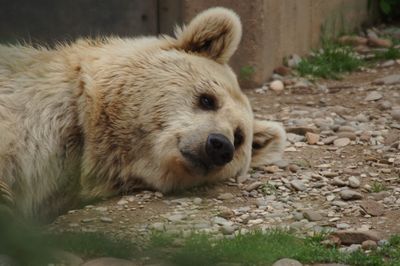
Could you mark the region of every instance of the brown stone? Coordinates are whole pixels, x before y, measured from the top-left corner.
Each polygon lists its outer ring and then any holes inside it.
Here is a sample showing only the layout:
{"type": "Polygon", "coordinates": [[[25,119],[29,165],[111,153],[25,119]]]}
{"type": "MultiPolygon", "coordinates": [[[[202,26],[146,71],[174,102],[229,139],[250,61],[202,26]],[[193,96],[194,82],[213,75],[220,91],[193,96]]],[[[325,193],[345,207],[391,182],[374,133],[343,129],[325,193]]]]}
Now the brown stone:
{"type": "Polygon", "coordinates": [[[332,235],[337,237],[340,239],[341,243],[347,245],[356,244],[360,244],[365,241],[368,240],[378,241],[382,238],[381,237],[378,232],[372,230],[366,231],[365,231],[343,230],[332,233],[332,235]]]}
{"type": "Polygon", "coordinates": [[[350,36],[344,35],[346,36],[341,36],[338,40],[339,43],[341,44],[357,46],[362,45],[366,45],[368,41],[368,39],[364,37],[356,36],[350,36]]]}
{"type": "Polygon", "coordinates": [[[372,200],[365,200],[360,203],[360,206],[365,213],[370,215],[373,216],[380,216],[384,214],[384,205],[376,201],[372,200]]]}
{"type": "Polygon", "coordinates": [[[363,241],[362,244],[362,249],[365,250],[373,250],[377,249],[377,245],[376,241],[370,240],[365,240],[367,241],[363,241]]]}
{"type": "Polygon", "coordinates": [[[393,45],[391,40],[387,39],[373,37],[369,37],[368,40],[368,44],[373,47],[378,47],[389,48],[393,45]]]}
{"type": "Polygon", "coordinates": [[[285,66],[280,66],[274,69],[274,73],[278,74],[282,76],[285,76],[291,73],[291,69],[285,66]]]}
{"type": "Polygon", "coordinates": [[[312,132],[307,132],[305,135],[306,139],[308,144],[313,145],[314,145],[318,142],[320,138],[319,134],[311,133],[312,132]]]}

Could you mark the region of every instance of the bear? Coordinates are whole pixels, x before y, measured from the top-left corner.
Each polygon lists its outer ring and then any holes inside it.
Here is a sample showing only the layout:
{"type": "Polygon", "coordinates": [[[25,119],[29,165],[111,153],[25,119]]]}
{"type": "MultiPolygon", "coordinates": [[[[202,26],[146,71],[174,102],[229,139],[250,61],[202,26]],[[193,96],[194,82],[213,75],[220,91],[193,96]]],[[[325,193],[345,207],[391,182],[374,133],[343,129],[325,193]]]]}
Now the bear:
{"type": "Polygon", "coordinates": [[[28,45],[0,45],[0,201],[10,206],[23,217],[39,221],[45,221],[92,199],[103,198],[131,191],[136,188],[148,188],[168,192],[245,175],[250,167],[271,163],[281,158],[286,138],[284,128],[277,122],[255,120],[248,97],[241,90],[236,76],[227,63],[238,47],[242,33],[242,26],[238,15],[231,10],[219,6],[200,13],[186,26],[176,28],[174,37],[164,35],[156,37],[79,39],[72,43],[58,45],[52,48],[28,45]]]}

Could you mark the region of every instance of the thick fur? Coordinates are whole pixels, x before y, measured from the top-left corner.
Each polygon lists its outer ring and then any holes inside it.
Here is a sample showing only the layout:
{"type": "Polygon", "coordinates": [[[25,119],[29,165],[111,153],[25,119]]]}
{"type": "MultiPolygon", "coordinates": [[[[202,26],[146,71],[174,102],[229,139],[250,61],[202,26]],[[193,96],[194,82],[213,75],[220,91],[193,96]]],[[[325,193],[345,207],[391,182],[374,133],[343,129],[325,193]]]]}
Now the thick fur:
{"type": "Polygon", "coordinates": [[[47,218],[73,207],[82,200],[110,196],[140,186],[148,186],[165,192],[238,176],[246,173],[251,163],[253,133],[256,141],[253,165],[271,162],[280,157],[285,141],[284,131],[277,123],[253,121],[253,115],[248,99],[241,91],[234,74],[227,64],[238,45],[241,37],[241,23],[236,14],[224,8],[214,8],[200,14],[186,27],[177,30],[176,38],[171,37],[126,39],[112,38],[97,40],[80,40],[70,45],[63,45],[50,50],[25,46],[0,46],[0,191],[10,191],[3,193],[25,217],[47,218]],[[197,164],[197,159],[203,156],[205,140],[210,133],[224,134],[233,144],[238,129],[244,141],[236,148],[233,160],[223,167],[211,167],[197,164]],[[214,110],[204,110],[199,105],[200,95],[209,95],[217,102],[214,110]]]}

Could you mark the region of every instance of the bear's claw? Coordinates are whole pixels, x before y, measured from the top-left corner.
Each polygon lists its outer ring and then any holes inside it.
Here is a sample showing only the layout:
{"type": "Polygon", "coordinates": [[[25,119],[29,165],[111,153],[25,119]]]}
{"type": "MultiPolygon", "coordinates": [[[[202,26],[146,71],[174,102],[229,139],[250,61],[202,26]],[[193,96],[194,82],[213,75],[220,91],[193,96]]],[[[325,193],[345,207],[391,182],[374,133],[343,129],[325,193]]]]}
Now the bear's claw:
{"type": "Polygon", "coordinates": [[[0,205],[4,205],[11,208],[12,207],[14,206],[14,199],[13,194],[7,184],[0,180],[0,205]]]}

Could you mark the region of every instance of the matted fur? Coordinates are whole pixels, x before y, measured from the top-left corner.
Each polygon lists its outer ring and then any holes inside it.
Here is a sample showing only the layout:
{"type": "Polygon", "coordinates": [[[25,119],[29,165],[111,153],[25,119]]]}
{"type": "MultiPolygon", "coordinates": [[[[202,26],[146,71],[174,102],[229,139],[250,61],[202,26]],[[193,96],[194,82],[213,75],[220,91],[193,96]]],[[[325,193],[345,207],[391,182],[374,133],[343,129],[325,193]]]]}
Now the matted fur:
{"type": "Polygon", "coordinates": [[[17,210],[27,217],[45,218],[52,217],[84,200],[114,195],[139,186],[151,187],[165,192],[246,174],[251,162],[253,133],[257,142],[252,165],[270,162],[280,157],[285,141],[284,131],[278,124],[253,120],[253,115],[248,99],[241,91],[234,74],[226,63],[235,51],[241,38],[241,22],[234,12],[223,8],[214,8],[200,14],[187,26],[178,31],[176,37],[154,37],[130,39],[110,38],[98,40],[80,40],[70,45],[60,45],[56,49],[36,48],[25,46],[0,46],[0,196],[14,202],[17,210]],[[197,159],[204,155],[204,143],[210,133],[222,134],[233,143],[238,129],[243,136],[243,142],[237,147],[232,161],[221,168],[197,163],[197,159]],[[211,95],[216,101],[215,110],[204,110],[199,107],[199,97],[204,94],[211,95]]]}

